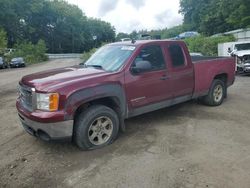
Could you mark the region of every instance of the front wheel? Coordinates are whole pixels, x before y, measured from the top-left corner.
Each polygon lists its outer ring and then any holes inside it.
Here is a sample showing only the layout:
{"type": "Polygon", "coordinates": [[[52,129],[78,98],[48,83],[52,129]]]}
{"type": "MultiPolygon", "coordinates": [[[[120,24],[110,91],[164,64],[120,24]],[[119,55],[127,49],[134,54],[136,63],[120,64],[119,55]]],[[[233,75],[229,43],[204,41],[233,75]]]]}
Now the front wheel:
{"type": "Polygon", "coordinates": [[[78,116],[75,121],[74,134],[74,140],[78,147],[83,150],[90,150],[97,149],[112,143],[116,138],[118,134],[119,128],[119,121],[117,113],[112,109],[106,106],[100,105],[94,105],[82,111],[78,116]]]}
{"type": "Polygon", "coordinates": [[[208,95],[203,98],[203,102],[207,105],[212,106],[217,106],[221,105],[226,95],[226,88],[225,84],[222,80],[216,79],[212,82],[212,83],[211,87],[209,91],[208,95]]]}

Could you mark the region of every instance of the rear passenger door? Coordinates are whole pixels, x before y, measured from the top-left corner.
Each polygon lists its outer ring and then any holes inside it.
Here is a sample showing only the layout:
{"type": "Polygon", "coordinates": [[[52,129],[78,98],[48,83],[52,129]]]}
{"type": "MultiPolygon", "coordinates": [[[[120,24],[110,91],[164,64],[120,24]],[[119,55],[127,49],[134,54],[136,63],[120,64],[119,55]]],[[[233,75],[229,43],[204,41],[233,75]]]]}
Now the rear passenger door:
{"type": "MultiPolygon", "coordinates": [[[[185,53],[188,53],[186,46],[179,43],[172,42],[174,43],[168,43],[165,50],[168,57],[169,67],[170,71],[169,72],[169,76],[171,81],[173,97],[175,98],[184,97],[191,98],[193,92],[194,86],[194,72],[192,64],[190,59],[188,59],[189,55],[185,53]]],[[[175,101],[173,102],[177,102],[179,101],[175,101]]]]}

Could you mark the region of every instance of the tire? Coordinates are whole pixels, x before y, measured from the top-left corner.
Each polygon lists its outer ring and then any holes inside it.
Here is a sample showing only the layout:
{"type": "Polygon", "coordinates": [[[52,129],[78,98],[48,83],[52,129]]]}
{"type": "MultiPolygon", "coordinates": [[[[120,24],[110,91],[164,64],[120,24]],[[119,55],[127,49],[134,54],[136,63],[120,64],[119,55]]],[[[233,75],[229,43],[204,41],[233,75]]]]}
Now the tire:
{"type": "Polygon", "coordinates": [[[225,84],[222,80],[216,79],[212,82],[212,84],[209,91],[208,95],[203,98],[202,101],[205,104],[209,106],[218,106],[222,104],[224,99],[226,96],[226,88],[225,84]]]}
{"type": "Polygon", "coordinates": [[[117,113],[109,107],[101,105],[93,105],[86,109],[81,112],[80,113],[76,118],[74,128],[74,133],[73,137],[74,141],[79,148],[83,150],[92,150],[96,149],[101,148],[112,143],[116,138],[118,134],[119,130],[119,121],[117,113]]]}

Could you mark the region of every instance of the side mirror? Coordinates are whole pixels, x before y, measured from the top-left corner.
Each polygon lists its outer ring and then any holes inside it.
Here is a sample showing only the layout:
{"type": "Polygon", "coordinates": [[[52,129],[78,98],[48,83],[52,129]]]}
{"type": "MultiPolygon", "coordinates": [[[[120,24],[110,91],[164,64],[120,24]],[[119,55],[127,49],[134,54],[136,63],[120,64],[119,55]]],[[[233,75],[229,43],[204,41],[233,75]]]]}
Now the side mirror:
{"type": "Polygon", "coordinates": [[[136,74],[149,71],[152,70],[152,66],[150,62],[148,61],[138,61],[136,62],[135,63],[133,68],[132,66],[132,72],[136,74]]]}
{"type": "Polygon", "coordinates": [[[231,48],[228,48],[228,53],[231,53],[232,52],[231,48]]]}

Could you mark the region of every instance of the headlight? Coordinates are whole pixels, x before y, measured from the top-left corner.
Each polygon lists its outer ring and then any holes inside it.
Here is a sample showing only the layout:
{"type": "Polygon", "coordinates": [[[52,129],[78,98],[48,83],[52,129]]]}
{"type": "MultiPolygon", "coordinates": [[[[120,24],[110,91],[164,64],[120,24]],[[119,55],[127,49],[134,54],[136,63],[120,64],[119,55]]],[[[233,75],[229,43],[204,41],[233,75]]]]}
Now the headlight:
{"type": "Polygon", "coordinates": [[[237,64],[242,64],[242,60],[239,58],[238,57],[237,64]]]}
{"type": "Polygon", "coordinates": [[[52,93],[46,94],[40,93],[36,93],[36,108],[40,110],[50,111],[54,111],[58,110],[59,100],[59,94],[57,93],[52,93]]]}

